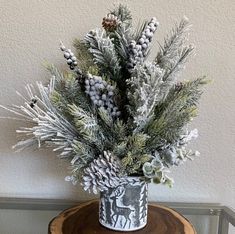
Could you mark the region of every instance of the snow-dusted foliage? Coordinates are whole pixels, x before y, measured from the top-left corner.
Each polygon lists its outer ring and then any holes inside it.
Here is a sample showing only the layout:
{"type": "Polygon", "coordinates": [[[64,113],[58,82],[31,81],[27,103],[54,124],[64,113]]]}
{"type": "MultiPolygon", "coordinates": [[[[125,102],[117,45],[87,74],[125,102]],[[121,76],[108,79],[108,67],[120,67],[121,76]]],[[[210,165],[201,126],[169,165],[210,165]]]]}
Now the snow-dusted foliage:
{"type": "Polygon", "coordinates": [[[66,72],[61,72],[53,65],[47,66],[51,76],[48,86],[38,82],[35,89],[31,84],[26,86],[28,96],[26,97],[18,93],[23,100],[22,105],[14,105],[10,107],[1,106],[16,116],[10,118],[27,122],[17,131],[23,138],[14,146],[18,150],[34,146],[50,146],[59,153],[59,157],[71,161],[71,174],[66,179],[74,184],[81,182],[85,190],[96,193],[119,185],[126,182],[125,177],[134,175],[143,177],[147,180],[152,180],[157,183],[172,185],[173,181],[168,175],[171,167],[176,166],[200,154],[187,148],[190,141],[198,136],[197,130],[188,131],[188,125],[197,114],[197,105],[202,92],[202,86],[208,82],[204,77],[186,81],[179,81],[180,72],[184,67],[187,59],[193,50],[193,45],[187,45],[189,25],[188,21],[185,17],[171,32],[160,46],[158,54],[153,61],[147,61],[147,55],[150,51],[150,44],[159,26],[157,19],[153,18],[145,23],[137,30],[133,30],[131,13],[126,6],[120,5],[103,17],[102,28],[97,28],[89,31],[83,39],[75,40],[74,45],[75,49],[74,53],[62,44],[60,46],[70,70],[66,72]]]}

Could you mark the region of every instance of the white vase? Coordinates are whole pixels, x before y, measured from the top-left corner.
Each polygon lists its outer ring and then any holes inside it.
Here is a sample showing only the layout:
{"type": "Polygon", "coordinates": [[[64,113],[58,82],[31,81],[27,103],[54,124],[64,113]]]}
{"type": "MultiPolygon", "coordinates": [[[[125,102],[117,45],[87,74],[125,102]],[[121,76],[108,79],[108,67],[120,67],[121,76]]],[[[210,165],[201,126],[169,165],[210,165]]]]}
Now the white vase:
{"type": "Polygon", "coordinates": [[[147,223],[147,218],[148,204],[147,200],[148,192],[148,186],[146,182],[139,177],[128,177],[127,180],[128,183],[121,185],[117,187],[104,192],[101,192],[100,196],[99,213],[99,222],[105,227],[113,230],[122,231],[131,231],[138,230],[144,227],[147,223]]]}

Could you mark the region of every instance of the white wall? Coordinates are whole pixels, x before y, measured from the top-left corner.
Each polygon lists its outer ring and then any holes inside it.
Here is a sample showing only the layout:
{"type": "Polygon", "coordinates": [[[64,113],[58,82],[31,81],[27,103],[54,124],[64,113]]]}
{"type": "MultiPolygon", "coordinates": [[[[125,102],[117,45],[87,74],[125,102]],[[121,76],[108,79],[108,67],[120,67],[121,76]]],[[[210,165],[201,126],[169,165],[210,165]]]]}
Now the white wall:
{"type": "MultiPolygon", "coordinates": [[[[195,78],[204,74],[213,79],[214,83],[208,87],[201,101],[200,108],[200,115],[194,122],[193,127],[197,127],[200,131],[200,137],[192,147],[201,151],[201,157],[196,160],[174,170],[173,174],[176,183],[173,189],[152,185],[150,189],[150,200],[169,201],[218,202],[235,207],[235,146],[235,96],[234,91],[235,83],[234,48],[235,28],[234,19],[235,5],[233,0],[178,0],[174,1],[166,0],[131,0],[118,2],[127,3],[132,10],[135,21],[146,19],[156,16],[161,23],[155,40],[163,41],[163,37],[173,25],[175,20],[179,20],[183,15],[187,15],[194,26],[191,35],[191,39],[197,47],[197,54],[191,61],[181,79],[195,78]]],[[[22,91],[25,84],[39,80],[46,80],[47,73],[41,65],[44,59],[60,66],[65,62],[58,48],[59,39],[63,40],[66,45],[70,45],[75,37],[81,37],[90,29],[99,25],[103,17],[116,1],[94,0],[52,0],[48,1],[38,0],[0,0],[0,103],[6,105],[19,102],[15,90],[22,91]]],[[[90,198],[78,188],[63,181],[67,170],[67,164],[58,160],[54,154],[47,150],[35,151],[27,151],[16,154],[11,150],[11,146],[16,142],[15,129],[19,127],[20,123],[8,120],[0,120],[0,196],[15,197],[30,197],[51,198],[86,199],[90,198]]],[[[157,41],[154,48],[153,55],[157,52],[157,41]]],[[[2,109],[0,115],[6,114],[2,109]]]]}

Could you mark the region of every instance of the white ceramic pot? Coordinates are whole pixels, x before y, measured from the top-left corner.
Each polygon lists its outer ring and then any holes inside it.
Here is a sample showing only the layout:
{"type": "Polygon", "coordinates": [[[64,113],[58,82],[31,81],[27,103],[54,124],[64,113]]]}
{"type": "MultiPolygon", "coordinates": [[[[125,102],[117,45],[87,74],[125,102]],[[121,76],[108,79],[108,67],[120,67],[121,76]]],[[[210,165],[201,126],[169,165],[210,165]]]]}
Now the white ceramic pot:
{"type": "Polygon", "coordinates": [[[147,200],[148,192],[148,184],[139,177],[128,177],[127,179],[128,183],[125,184],[101,193],[100,196],[99,221],[102,225],[110,229],[120,231],[131,231],[138,230],[144,227],[147,223],[147,216],[148,204],[147,200]]]}

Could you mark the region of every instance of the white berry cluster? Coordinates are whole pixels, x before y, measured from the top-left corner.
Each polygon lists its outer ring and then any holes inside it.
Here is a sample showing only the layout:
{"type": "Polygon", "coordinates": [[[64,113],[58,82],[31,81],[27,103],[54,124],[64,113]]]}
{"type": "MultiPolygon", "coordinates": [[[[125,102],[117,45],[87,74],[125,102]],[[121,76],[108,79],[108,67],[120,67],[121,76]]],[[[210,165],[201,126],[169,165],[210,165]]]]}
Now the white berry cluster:
{"type": "Polygon", "coordinates": [[[77,59],[74,55],[70,49],[66,49],[66,47],[64,46],[62,42],[61,43],[60,47],[61,51],[65,52],[64,53],[64,57],[66,58],[67,62],[67,63],[69,66],[71,70],[75,70],[74,69],[78,64],[77,59]]]}
{"type": "Polygon", "coordinates": [[[114,92],[114,88],[113,86],[109,84],[99,76],[92,75],[88,73],[87,77],[85,80],[85,91],[89,96],[95,106],[100,107],[104,107],[112,117],[116,117],[120,116],[121,113],[115,105],[113,99],[114,92]]]}
{"type": "Polygon", "coordinates": [[[143,58],[146,57],[149,44],[152,40],[154,33],[156,30],[159,23],[158,22],[154,16],[149,23],[147,25],[143,31],[141,36],[137,42],[134,40],[133,39],[130,43],[129,49],[130,55],[130,60],[128,64],[128,69],[132,70],[138,62],[144,61],[143,60],[143,58]]]}

